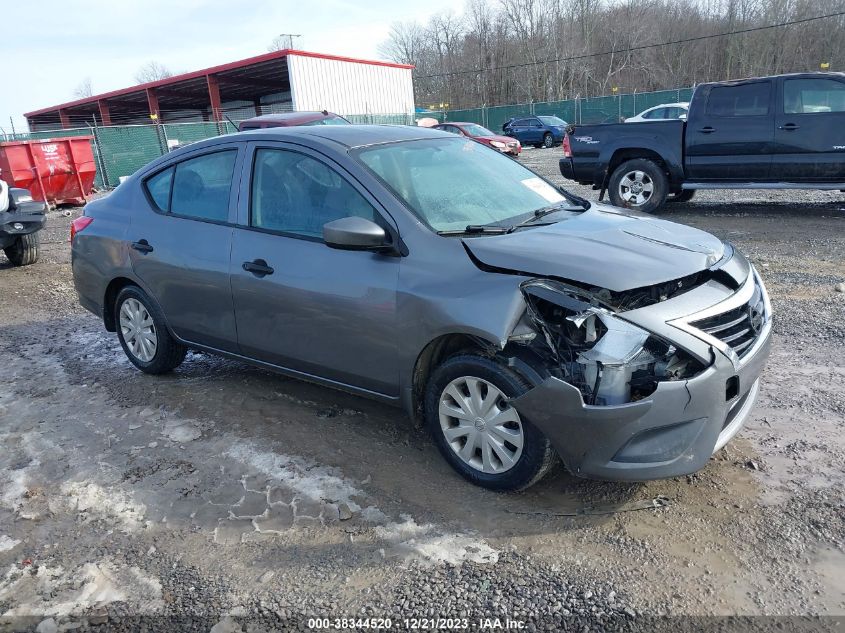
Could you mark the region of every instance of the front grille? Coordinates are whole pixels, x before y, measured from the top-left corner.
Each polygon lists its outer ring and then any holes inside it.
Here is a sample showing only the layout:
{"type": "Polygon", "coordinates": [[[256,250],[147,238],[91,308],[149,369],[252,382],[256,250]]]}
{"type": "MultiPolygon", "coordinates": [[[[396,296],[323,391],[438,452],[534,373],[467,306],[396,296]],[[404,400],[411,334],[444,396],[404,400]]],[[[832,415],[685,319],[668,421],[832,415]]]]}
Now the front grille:
{"type": "Polygon", "coordinates": [[[762,329],[765,317],[765,305],[763,297],[763,291],[759,284],[755,282],[754,292],[748,303],[726,312],[690,323],[694,327],[718,339],[730,347],[741,358],[750,350],[762,329]]]}

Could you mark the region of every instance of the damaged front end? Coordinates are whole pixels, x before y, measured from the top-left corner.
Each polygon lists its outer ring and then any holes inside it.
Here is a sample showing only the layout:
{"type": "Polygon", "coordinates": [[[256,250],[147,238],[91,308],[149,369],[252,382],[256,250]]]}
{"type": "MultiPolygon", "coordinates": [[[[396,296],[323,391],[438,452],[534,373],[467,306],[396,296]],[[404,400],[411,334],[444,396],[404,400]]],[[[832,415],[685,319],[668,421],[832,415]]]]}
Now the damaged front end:
{"type": "Polygon", "coordinates": [[[616,405],[641,400],[654,392],[659,382],[683,380],[695,376],[705,369],[704,365],[683,350],[668,342],[619,317],[602,295],[550,280],[535,279],[524,282],[520,287],[526,302],[526,317],[511,337],[511,341],[524,346],[543,363],[549,374],[577,388],[587,405],[616,405]]]}
{"type": "MultiPolygon", "coordinates": [[[[760,300],[768,306],[767,296],[758,275],[748,266],[744,282],[705,275],[701,284],[688,289],[675,281],[657,290],[637,289],[632,294],[611,296],[600,290],[582,288],[556,280],[530,279],[519,286],[527,309],[511,335],[504,353],[513,363],[534,368],[534,387],[511,402],[516,410],[548,437],[569,470],[578,476],[629,481],[672,477],[698,471],[712,455],[738,432],[753,407],[759,388],[759,378],[770,349],[771,329],[770,308],[764,310],[765,318],[740,357],[699,327],[717,319],[723,340],[736,343],[747,325],[734,312],[745,310],[751,316],[760,300]],[[634,295],[658,297],[627,312],[617,302],[630,303],[634,295]],[[695,320],[703,314],[711,320],[695,320]]],[[[748,329],[755,324],[749,315],[748,329]]]]}

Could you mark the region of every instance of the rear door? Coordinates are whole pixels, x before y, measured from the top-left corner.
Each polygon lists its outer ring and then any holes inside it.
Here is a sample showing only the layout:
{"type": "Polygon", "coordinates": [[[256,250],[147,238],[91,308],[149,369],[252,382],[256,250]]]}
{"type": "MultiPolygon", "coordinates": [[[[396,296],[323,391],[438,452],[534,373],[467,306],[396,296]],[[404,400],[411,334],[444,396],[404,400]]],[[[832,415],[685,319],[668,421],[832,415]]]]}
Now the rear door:
{"type": "Polygon", "coordinates": [[[706,100],[686,126],[686,172],[688,180],[699,181],[757,182],[769,180],[774,142],[774,110],[775,92],[770,79],[726,85],[709,86],[709,91],[697,98],[706,100]]]}
{"type": "Polygon", "coordinates": [[[772,174],[773,179],[789,182],[845,182],[845,81],[834,77],[789,77],[780,79],[781,88],[775,123],[775,148],[773,157],[772,174]]]}
{"type": "Polygon", "coordinates": [[[274,142],[250,144],[249,155],[245,163],[239,214],[240,226],[235,229],[230,270],[240,350],[244,355],[297,371],[391,396],[398,395],[398,356],[396,344],[396,295],[400,258],[371,252],[338,250],[326,246],[321,236],[324,223],[347,216],[359,216],[374,220],[391,230],[392,222],[379,208],[375,200],[342,168],[319,153],[306,148],[274,142]]]}
{"type": "Polygon", "coordinates": [[[237,351],[237,341],[233,305],[229,281],[229,258],[237,206],[237,187],[231,186],[245,151],[242,143],[221,144],[198,152],[147,177],[142,184],[150,209],[134,214],[127,233],[133,270],[162,308],[172,329],[182,339],[227,351],[237,351]]]}

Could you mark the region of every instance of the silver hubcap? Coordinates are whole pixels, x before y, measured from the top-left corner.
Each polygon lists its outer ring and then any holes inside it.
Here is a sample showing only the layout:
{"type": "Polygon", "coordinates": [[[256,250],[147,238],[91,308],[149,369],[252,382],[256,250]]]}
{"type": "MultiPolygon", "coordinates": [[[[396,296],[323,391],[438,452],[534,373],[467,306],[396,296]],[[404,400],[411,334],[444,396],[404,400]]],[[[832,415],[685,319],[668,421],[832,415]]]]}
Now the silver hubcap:
{"type": "Polygon", "coordinates": [[[135,298],[129,298],[123,302],[120,309],[119,318],[122,335],[127,347],[134,357],[143,362],[149,362],[154,358],[157,347],[157,337],[153,319],[143,304],[135,298]]]}
{"type": "Polygon", "coordinates": [[[654,188],[654,184],[650,177],[643,171],[633,171],[626,174],[621,180],[619,186],[619,193],[621,198],[627,203],[633,206],[640,206],[644,204],[651,198],[654,188]]]}
{"type": "Polygon", "coordinates": [[[441,394],[439,412],[441,429],[448,444],[464,463],[481,472],[493,474],[503,473],[514,467],[521,455],[524,441],[523,430],[518,412],[510,406],[504,393],[492,384],[482,379],[473,377],[460,377],[449,383],[441,394]]]}

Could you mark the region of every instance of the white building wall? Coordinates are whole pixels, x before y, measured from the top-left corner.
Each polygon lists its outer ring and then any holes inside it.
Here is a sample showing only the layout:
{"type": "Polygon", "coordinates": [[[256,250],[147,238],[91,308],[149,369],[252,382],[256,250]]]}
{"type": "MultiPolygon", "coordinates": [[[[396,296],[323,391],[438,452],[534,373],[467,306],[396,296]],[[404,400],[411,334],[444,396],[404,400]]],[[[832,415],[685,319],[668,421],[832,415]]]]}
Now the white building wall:
{"type": "Polygon", "coordinates": [[[287,58],[294,110],[327,110],[343,115],[366,114],[411,114],[415,111],[412,80],[412,69],[320,58],[291,54],[287,58]]]}

